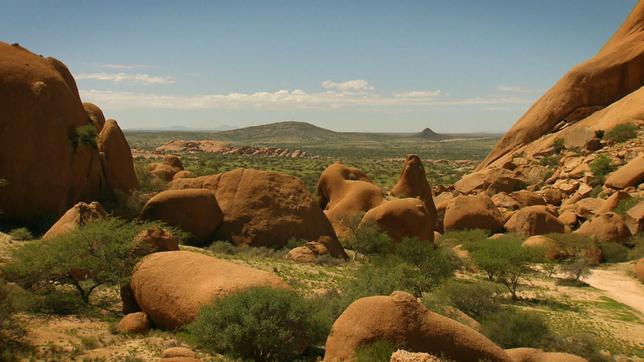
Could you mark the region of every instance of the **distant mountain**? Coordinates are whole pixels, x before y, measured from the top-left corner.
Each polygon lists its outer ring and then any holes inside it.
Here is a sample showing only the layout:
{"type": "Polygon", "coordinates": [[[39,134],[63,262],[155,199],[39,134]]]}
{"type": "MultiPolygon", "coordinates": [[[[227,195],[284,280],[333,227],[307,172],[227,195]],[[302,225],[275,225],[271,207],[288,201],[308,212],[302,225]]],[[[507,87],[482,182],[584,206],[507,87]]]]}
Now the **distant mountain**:
{"type": "Polygon", "coordinates": [[[331,131],[305,122],[289,121],[280,122],[256,126],[252,126],[233,130],[218,132],[216,134],[217,139],[248,144],[274,144],[297,143],[319,143],[346,137],[343,133],[331,131]]]}
{"type": "Polygon", "coordinates": [[[414,135],[413,137],[417,138],[421,138],[429,140],[440,140],[445,139],[450,137],[448,136],[440,134],[439,134],[435,132],[429,128],[425,128],[420,132],[414,135]]]}

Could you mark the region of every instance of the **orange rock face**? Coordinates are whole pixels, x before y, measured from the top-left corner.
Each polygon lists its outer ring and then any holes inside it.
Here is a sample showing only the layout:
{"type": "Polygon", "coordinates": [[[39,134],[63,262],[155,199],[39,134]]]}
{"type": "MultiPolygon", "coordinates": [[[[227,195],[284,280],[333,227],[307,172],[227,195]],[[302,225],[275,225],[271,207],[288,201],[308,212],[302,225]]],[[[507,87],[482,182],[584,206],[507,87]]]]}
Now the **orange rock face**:
{"type": "Polygon", "coordinates": [[[595,56],[572,69],[565,75],[522,116],[497,144],[495,148],[479,166],[479,169],[485,168],[504,156],[513,152],[522,145],[526,145],[546,134],[555,131],[560,124],[569,124],[574,123],[636,91],[644,84],[644,22],[644,2],[640,1],[623,24],[595,56]]]}
{"type": "Polygon", "coordinates": [[[98,163],[98,154],[90,145],[76,144],[72,132],[77,128],[91,123],[82,105],[73,77],[63,63],[55,59],[38,56],[19,46],[0,42],[0,130],[0,179],[6,180],[6,185],[0,188],[0,208],[5,219],[24,224],[45,219],[55,219],[86,195],[100,195],[101,168],[92,163],[98,163]]]}
{"type": "Polygon", "coordinates": [[[48,240],[68,233],[92,221],[106,218],[107,214],[99,202],[93,202],[88,204],[81,202],[75,205],[64,214],[43,236],[42,239],[48,240]]]}
{"type": "Polygon", "coordinates": [[[518,233],[525,236],[540,235],[551,233],[562,233],[565,229],[564,223],[558,219],[555,215],[551,214],[545,206],[539,205],[522,208],[518,211],[505,223],[505,227],[508,231],[518,233]]]}
{"type": "Polygon", "coordinates": [[[444,231],[456,230],[479,229],[494,231],[502,230],[503,226],[503,218],[497,208],[489,197],[484,194],[470,196],[459,196],[450,200],[447,206],[444,217],[444,231]]]}
{"type": "Polygon", "coordinates": [[[439,315],[430,311],[412,295],[402,292],[395,292],[388,296],[374,296],[359,299],[351,304],[335,322],[326,343],[326,350],[324,361],[349,361],[354,359],[358,348],[378,340],[387,340],[404,347],[408,352],[424,352],[459,361],[476,361],[481,360],[509,362],[513,360],[499,347],[478,332],[453,320],[439,315]]]}
{"type": "Polygon", "coordinates": [[[434,214],[436,210],[432,195],[432,189],[427,180],[425,170],[421,160],[417,155],[407,155],[401,175],[395,186],[391,189],[390,193],[395,196],[401,198],[419,198],[427,205],[427,209],[434,214]]]}
{"type": "Polygon", "coordinates": [[[641,154],[608,176],[605,182],[606,186],[617,189],[623,189],[632,186],[638,187],[637,186],[644,181],[644,154],[641,154]]]}
{"type": "Polygon", "coordinates": [[[436,215],[427,209],[426,205],[421,199],[415,198],[405,198],[388,200],[368,211],[361,220],[361,224],[374,223],[381,230],[390,236],[393,240],[398,242],[407,237],[412,237],[421,240],[434,241],[434,234],[433,229],[436,215]]]}
{"type": "Polygon", "coordinates": [[[286,245],[291,238],[313,241],[325,236],[337,241],[336,235],[329,221],[317,204],[315,199],[300,179],[280,173],[247,169],[238,169],[224,173],[202,177],[174,180],[170,185],[170,189],[203,188],[213,191],[224,215],[221,225],[214,234],[217,240],[228,240],[238,244],[244,244],[252,246],[263,246],[280,247],[286,245]]]}
{"type": "Polygon", "coordinates": [[[145,205],[141,213],[142,219],[163,221],[169,225],[177,227],[191,234],[188,241],[192,244],[197,245],[203,245],[214,240],[214,233],[221,224],[223,219],[223,213],[217,201],[213,192],[207,189],[182,189],[180,190],[167,190],[160,193],[151,198],[145,205]]]}
{"type": "Polygon", "coordinates": [[[260,286],[264,286],[280,288],[288,288],[287,284],[278,277],[270,273],[242,265],[218,259],[198,253],[186,251],[169,251],[150,254],[142,259],[137,266],[132,276],[130,285],[135,299],[141,310],[147,313],[157,327],[173,330],[180,327],[192,321],[197,315],[200,308],[215,299],[237,290],[260,286]]]}
{"type": "Polygon", "coordinates": [[[323,208],[327,216],[334,226],[336,233],[343,234],[346,230],[346,220],[365,212],[380,204],[384,201],[384,191],[372,183],[365,173],[355,168],[344,166],[343,164],[336,162],[323,171],[320,177],[317,187],[317,193],[319,206],[323,208]]]}

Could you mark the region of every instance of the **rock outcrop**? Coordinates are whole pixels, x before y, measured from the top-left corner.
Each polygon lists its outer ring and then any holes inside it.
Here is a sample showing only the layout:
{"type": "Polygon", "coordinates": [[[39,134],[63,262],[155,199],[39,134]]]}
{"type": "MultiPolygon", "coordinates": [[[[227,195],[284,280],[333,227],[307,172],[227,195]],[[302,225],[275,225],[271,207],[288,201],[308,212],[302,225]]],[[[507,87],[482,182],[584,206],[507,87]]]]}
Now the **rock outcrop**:
{"type": "Polygon", "coordinates": [[[183,164],[178,156],[174,155],[165,155],[163,162],[157,162],[151,163],[148,167],[149,172],[152,177],[159,181],[166,182],[172,181],[176,175],[184,170],[183,164]]]}
{"type": "Polygon", "coordinates": [[[398,242],[405,238],[415,238],[419,240],[434,241],[433,227],[435,222],[435,214],[428,210],[425,202],[418,198],[390,199],[369,210],[362,218],[360,225],[372,224],[391,237],[392,240],[398,242]]]}
{"type": "Polygon", "coordinates": [[[218,259],[198,253],[186,251],[169,251],[165,252],[154,253],[143,258],[137,265],[132,275],[130,284],[133,295],[138,305],[150,318],[157,327],[172,330],[176,329],[195,319],[200,308],[214,300],[234,291],[260,286],[266,286],[280,288],[288,288],[287,284],[278,277],[270,273],[242,265],[218,259]]]}
{"type": "Polygon", "coordinates": [[[138,188],[138,181],[134,172],[133,161],[130,149],[126,139],[123,133],[115,120],[109,119],[105,123],[101,131],[98,135],[97,142],[98,149],[100,153],[107,186],[108,190],[119,190],[126,193],[138,188]]]}
{"type": "Polygon", "coordinates": [[[507,157],[516,152],[524,145],[529,144],[545,134],[555,132],[562,127],[573,124],[606,107],[639,89],[644,83],[644,2],[640,1],[623,24],[596,55],[587,61],[575,67],[562,78],[523,115],[498,143],[495,148],[478,167],[482,169],[494,164],[499,165],[506,161],[507,157]]]}
{"type": "Polygon", "coordinates": [[[87,204],[83,202],[79,202],[66,212],[43,236],[42,239],[49,240],[73,231],[89,222],[106,218],[107,214],[100,203],[94,202],[87,204]]]}
{"type": "Polygon", "coordinates": [[[326,343],[326,350],[324,361],[349,361],[354,359],[356,351],[362,347],[379,340],[387,340],[410,352],[423,352],[457,361],[475,361],[482,360],[511,362],[512,360],[503,350],[478,332],[455,321],[430,311],[412,295],[402,292],[395,292],[388,296],[375,296],[358,299],[349,306],[335,322],[326,343]]]}
{"type": "Polygon", "coordinates": [[[140,333],[144,333],[149,329],[151,325],[150,320],[147,314],[143,312],[135,312],[127,314],[119,321],[117,325],[117,329],[120,333],[135,334],[140,333]]]}
{"type": "Polygon", "coordinates": [[[603,242],[623,242],[632,236],[631,235],[629,230],[623,219],[620,215],[611,212],[596,216],[582,224],[577,231],[578,234],[587,236],[603,242]]]}
{"type": "Polygon", "coordinates": [[[448,203],[444,217],[444,231],[475,229],[482,229],[495,232],[503,229],[503,218],[499,211],[490,198],[484,194],[477,194],[479,195],[467,196],[462,195],[452,199],[448,203]]]}
{"type": "Polygon", "coordinates": [[[624,189],[630,186],[634,186],[637,187],[640,183],[644,182],[644,154],[641,154],[608,176],[605,182],[606,186],[616,189],[624,189]]]}
{"type": "Polygon", "coordinates": [[[210,190],[214,193],[224,215],[223,221],[213,236],[219,240],[228,240],[238,244],[254,246],[283,247],[293,238],[313,241],[325,236],[337,241],[337,237],[329,221],[301,180],[295,177],[275,172],[263,171],[251,169],[237,169],[225,173],[194,178],[173,180],[170,185],[170,189],[203,188],[210,190]]]}
{"type": "Polygon", "coordinates": [[[390,193],[395,196],[401,198],[419,198],[426,204],[429,211],[435,214],[436,210],[432,195],[432,189],[427,180],[425,170],[421,160],[417,155],[407,155],[400,177],[395,186],[391,189],[390,193]]]}
{"type": "Polygon", "coordinates": [[[140,215],[141,219],[148,220],[157,220],[162,221],[171,226],[177,227],[190,234],[188,242],[194,245],[203,245],[214,240],[213,237],[216,231],[222,223],[224,216],[222,211],[213,192],[207,189],[182,189],[178,190],[167,190],[160,193],[151,198],[145,205],[140,215]]]}
{"type": "Polygon", "coordinates": [[[526,236],[541,235],[549,233],[562,233],[565,229],[565,225],[554,215],[550,212],[546,206],[537,205],[525,207],[516,212],[505,224],[506,230],[526,236]]]}

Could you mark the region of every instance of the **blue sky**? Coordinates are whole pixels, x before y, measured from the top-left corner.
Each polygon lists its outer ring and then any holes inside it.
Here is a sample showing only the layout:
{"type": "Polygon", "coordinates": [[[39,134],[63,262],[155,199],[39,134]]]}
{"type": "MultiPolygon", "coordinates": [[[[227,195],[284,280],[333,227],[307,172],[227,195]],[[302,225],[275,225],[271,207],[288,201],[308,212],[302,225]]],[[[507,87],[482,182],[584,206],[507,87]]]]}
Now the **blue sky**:
{"type": "Polygon", "coordinates": [[[637,0],[551,0],[533,1],[499,0],[403,1],[56,1],[0,0],[0,41],[17,42],[36,53],[61,59],[75,75],[83,100],[97,103],[108,117],[117,119],[124,129],[175,127],[210,128],[228,125],[239,127],[285,120],[305,121],[340,131],[416,131],[428,126],[439,132],[498,132],[506,130],[541,94],[574,65],[593,55],[625,19],[637,0]]]}

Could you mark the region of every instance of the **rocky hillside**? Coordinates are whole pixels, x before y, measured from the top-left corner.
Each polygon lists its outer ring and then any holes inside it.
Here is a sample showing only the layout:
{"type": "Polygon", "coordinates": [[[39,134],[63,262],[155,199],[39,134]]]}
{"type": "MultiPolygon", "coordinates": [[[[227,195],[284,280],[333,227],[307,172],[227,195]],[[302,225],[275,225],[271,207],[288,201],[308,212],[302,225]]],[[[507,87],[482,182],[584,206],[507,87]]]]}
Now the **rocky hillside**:
{"type": "Polygon", "coordinates": [[[287,148],[251,146],[245,145],[240,146],[228,144],[220,141],[204,140],[198,141],[188,140],[174,140],[156,148],[156,151],[162,152],[197,153],[205,152],[206,153],[218,153],[228,155],[246,155],[272,157],[282,157],[299,158],[307,156],[307,152],[297,149],[292,151],[287,148]]]}
{"type": "Polygon", "coordinates": [[[479,166],[479,170],[489,166],[499,166],[511,159],[513,154],[525,152],[534,154],[551,146],[556,138],[562,138],[567,132],[576,132],[581,128],[589,128],[595,131],[607,129],[621,123],[625,123],[644,118],[643,97],[641,88],[644,82],[644,2],[639,2],[622,25],[594,57],[574,67],[537,101],[530,108],[514,125],[498,143],[496,147],[479,166]]]}

